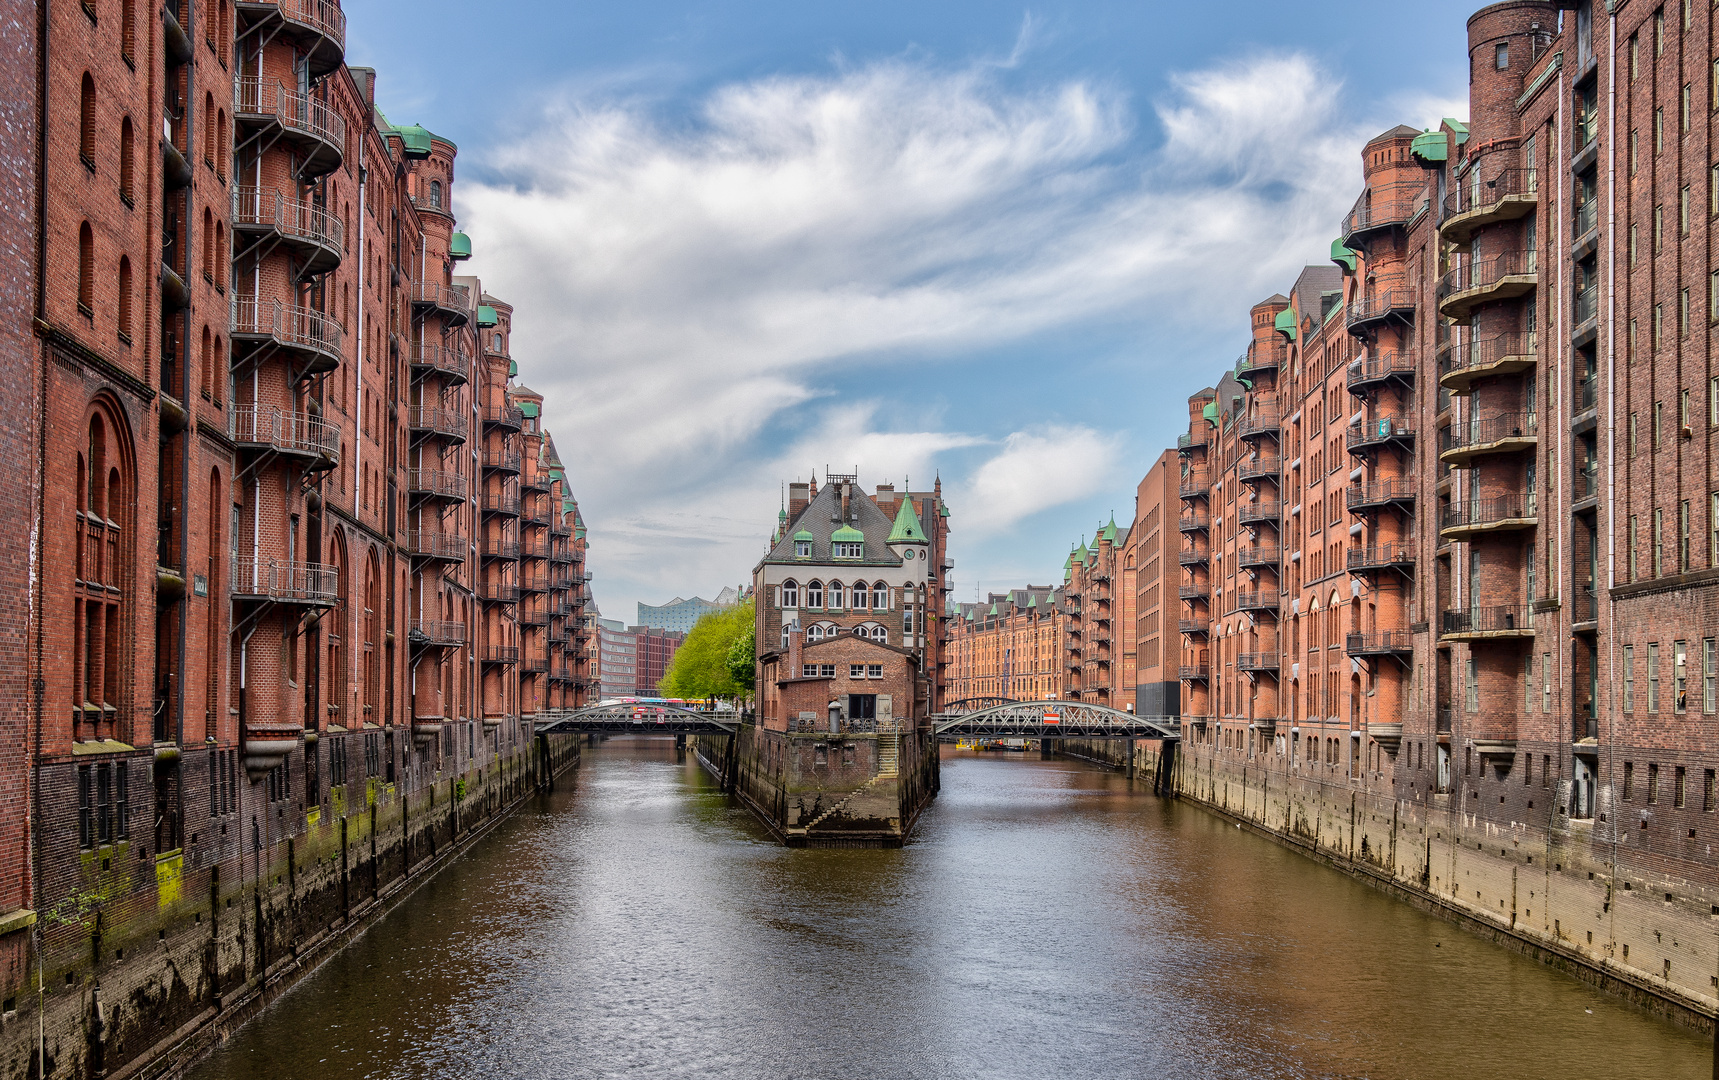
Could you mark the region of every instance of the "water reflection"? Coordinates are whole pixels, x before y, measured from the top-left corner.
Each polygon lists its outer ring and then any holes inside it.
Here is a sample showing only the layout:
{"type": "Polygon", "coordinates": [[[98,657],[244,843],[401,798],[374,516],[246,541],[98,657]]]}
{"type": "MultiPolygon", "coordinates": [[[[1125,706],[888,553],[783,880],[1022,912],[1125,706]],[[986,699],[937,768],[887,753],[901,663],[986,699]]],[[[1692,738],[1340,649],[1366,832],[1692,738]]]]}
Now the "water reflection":
{"type": "Polygon", "coordinates": [[[1707,1044],[1527,960],[1483,943],[1335,873],[1194,809],[1130,790],[1124,778],[1077,762],[947,752],[943,791],[910,846],[896,851],[786,851],[664,742],[619,740],[600,746],[564,790],[533,804],[222,1047],[197,1077],[579,1077],[894,1078],[941,1077],[1577,1077],[1600,1071],[1613,1078],[1709,1076],[1707,1044]]]}

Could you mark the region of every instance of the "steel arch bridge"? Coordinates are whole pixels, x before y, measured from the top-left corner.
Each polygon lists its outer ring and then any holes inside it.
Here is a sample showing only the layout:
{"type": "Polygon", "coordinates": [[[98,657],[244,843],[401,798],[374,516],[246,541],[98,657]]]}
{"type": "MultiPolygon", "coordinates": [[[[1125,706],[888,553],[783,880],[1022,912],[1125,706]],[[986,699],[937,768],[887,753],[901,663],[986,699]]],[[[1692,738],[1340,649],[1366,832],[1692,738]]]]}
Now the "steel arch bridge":
{"type": "Polygon", "coordinates": [[[618,702],[600,702],[577,709],[538,714],[536,729],[539,734],[564,733],[660,735],[709,734],[720,732],[728,736],[737,733],[741,720],[740,714],[731,710],[717,711],[692,710],[662,704],[618,702]]]}
{"type": "Polygon", "coordinates": [[[1180,718],[1173,716],[1144,717],[1088,702],[1068,701],[1004,702],[962,712],[946,712],[932,716],[934,735],[940,738],[1030,738],[1044,740],[1087,738],[1153,739],[1175,741],[1180,740],[1180,718]]]}

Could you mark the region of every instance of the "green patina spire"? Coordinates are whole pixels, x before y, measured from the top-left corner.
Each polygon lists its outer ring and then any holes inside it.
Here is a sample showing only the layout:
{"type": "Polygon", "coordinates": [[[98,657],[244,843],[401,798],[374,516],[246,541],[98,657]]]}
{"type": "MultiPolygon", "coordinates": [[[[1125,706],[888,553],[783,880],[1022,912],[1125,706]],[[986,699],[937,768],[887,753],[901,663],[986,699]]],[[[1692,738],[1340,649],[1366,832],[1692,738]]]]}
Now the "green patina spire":
{"type": "Polygon", "coordinates": [[[886,543],[911,542],[924,542],[926,537],[916,512],[911,498],[903,498],[901,507],[895,519],[893,527],[886,543]]]}

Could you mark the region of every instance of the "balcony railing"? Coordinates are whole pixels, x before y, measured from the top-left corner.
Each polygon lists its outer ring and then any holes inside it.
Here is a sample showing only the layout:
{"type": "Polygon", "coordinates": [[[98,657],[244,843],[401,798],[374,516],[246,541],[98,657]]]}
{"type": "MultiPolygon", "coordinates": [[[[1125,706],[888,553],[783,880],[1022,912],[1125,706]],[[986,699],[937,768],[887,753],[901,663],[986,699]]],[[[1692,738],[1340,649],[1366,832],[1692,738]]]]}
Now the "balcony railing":
{"type": "Polygon", "coordinates": [[[1409,632],[1400,630],[1366,632],[1346,634],[1345,651],[1348,656],[1367,656],[1413,654],[1413,636],[1409,632]]]}
{"type": "Polygon", "coordinates": [[[1235,610],[1244,611],[1258,611],[1267,610],[1274,611],[1279,607],[1280,597],[1278,589],[1236,593],[1235,599],[1235,610]]]}
{"type": "Polygon", "coordinates": [[[484,409],[483,420],[486,427],[517,431],[523,426],[523,414],[521,409],[516,406],[508,405],[504,406],[491,406],[484,409]]]}
{"type": "Polygon", "coordinates": [[[469,482],[463,474],[438,470],[409,469],[407,473],[407,485],[408,493],[415,496],[431,497],[462,501],[469,496],[469,482]]]}
{"type": "Polygon", "coordinates": [[[484,536],[481,542],[481,553],[485,559],[517,559],[520,554],[520,546],[517,540],[491,536],[484,536]]]}
{"type": "Polygon", "coordinates": [[[1186,433],[1179,436],[1177,442],[1178,450],[1185,452],[1195,449],[1203,449],[1208,445],[1209,437],[1205,424],[1202,420],[1200,423],[1203,430],[1197,433],[1186,433]]]}
{"type": "Polygon", "coordinates": [[[291,31],[301,38],[307,32],[322,40],[310,44],[308,51],[312,60],[314,74],[320,74],[337,67],[344,50],[345,16],[339,5],[332,0],[240,0],[239,10],[255,14],[260,10],[278,13],[291,31]]]}
{"type": "Polygon", "coordinates": [[[1579,414],[1597,406],[1597,372],[1588,372],[1577,381],[1575,400],[1573,412],[1579,414]]]}
{"type": "Polygon", "coordinates": [[[279,603],[290,603],[323,606],[335,604],[339,598],[338,568],[332,565],[238,556],[234,558],[230,591],[236,599],[264,599],[279,603]]]}
{"type": "Polygon", "coordinates": [[[1598,601],[1596,590],[1591,587],[1578,587],[1575,591],[1572,599],[1571,622],[1576,625],[1595,624],[1598,620],[1598,601]]]}
{"type": "Polygon", "coordinates": [[[1344,219],[1342,226],[1342,243],[1350,248],[1358,237],[1386,228],[1405,224],[1415,216],[1420,196],[1425,187],[1424,183],[1403,182],[1383,185],[1365,190],[1344,219]]]}
{"type": "Polygon", "coordinates": [[[1206,635],[1209,631],[1209,620],[1204,618],[1183,618],[1178,620],[1178,629],[1180,633],[1191,635],[1206,635]]]}
{"type": "Polygon", "coordinates": [[[465,643],[465,623],[457,621],[412,619],[409,625],[409,634],[414,643],[442,646],[457,646],[465,643]]]}
{"type": "Polygon", "coordinates": [[[1415,294],[1404,278],[1394,276],[1389,278],[1378,278],[1373,281],[1366,295],[1355,300],[1349,305],[1346,323],[1351,331],[1361,330],[1395,316],[1399,318],[1411,318],[1415,309],[1415,294]]]}
{"type": "Polygon", "coordinates": [[[1362,510],[1402,503],[1413,503],[1416,497],[1414,481],[1410,479],[1395,478],[1365,483],[1350,484],[1345,491],[1345,503],[1348,510],[1362,510]]]}
{"type": "Polygon", "coordinates": [[[412,301],[414,305],[432,310],[443,316],[456,325],[463,324],[471,318],[472,310],[468,291],[464,286],[448,285],[432,282],[417,282],[412,285],[412,301]]]}
{"type": "Polygon", "coordinates": [[[437,373],[461,383],[469,382],[471,365],[469,357],[455,347],[433,343],[423,343],[412,346],[409,362],[415,373],[437,373]]]}
{"type": "Polygon", "coordinates": [[[268,406],[233,405],[230,412],[228,435],[236,444],[246,447],[265,447],[278,453],[319,459],[332,465],[338,463],[341,445],[341,428],[309,414],[288,411],[268,406]]]}
{"type": "Polygon", "coordinates": [[[1204,565],[1210,562],[1210,549],[1203,548],[1189,548],[1181,549],[1178,554],[1178,561],[1181,566],[1188,566],[1204,565]]]}
{"type": "MultiPolygon", "coordinates": [[[[1496,214],[1508,203],[1521,203],[1521,213],[1526,213],[1536,200],[1538,185],[1537,169],[1529,168],[1502,169],[1494,178],[1475,184],[1471,178],[1465,178],[1446,198],[1443,205],[1447,224],[1452,224],[1451,219],[1471,215],[1468,221],[1478,225],[1477,219],[1496,214]]],[[[1457,239],[1450,236],[1447,230],[1447,239],[1457,239]]],[[[1513,211],[1511,216],[1521,216],[1513,211]]]]}
{"type": "Polygon", "coordinates": [[[1413,355],[1393,350],[1376,354],[1351,362],[1347,371],[1347,388],[1354,394],[1363,388],[1392,380],[1407,381],[1414,377],[1415,365],[1413,355]]]}
{"type": "Polygon", "coordinates": [[[1285,347],[1274,345],[1266,346],[1254,345],[1239,358],[1236,368],[1236,374],[1241,377],[1248,378],[1264,372],[1277,370],[1286,359],[1287,351],[1285,347]]]}
{"type": "Polygon", "coordinates": [[[1415,565],[1416,554],[1412,544],[1400,542],[1389,542],[1361,547],[1351,548],[1346,551],[1346,569],[1350,571],[1363,571],[1415,565]]]}
{"type": "Polygon", "coordinates": [[[235,120],[245,123],[276,124],[291,137],[310,144],[306,158],[300,165],[308,171],[304,175],[320,175],[338,166],[345,154],[346,131],[344,118],[325,102],[290,89],[275,79],[235,76],[233,93],[235,120]]]}
{"type": "Polygon", "coordinates": [[[1182,600],[1203,600],[1209,598],[1211,590],[1209,583],[1195,583],[1178,585],[1178,598],[1182,600]]]}
{"type": "Polygon", "coordinates": [[[407,409],[409,429],[461,441],[468,435],[468,423],[466,417],[452,410],[431,406],[412,406],[407,409]]]}
{"type": "Polygon", "coordinates": [[[1537,252],[1531,249],[1524,251],[1512,251],[1485,258],[1469,260],[1450,270],[1441,278],[1438,289],[1441,313],[1454,319],[1465,320],[1475,304],[1518,296],[1532,290],[1537,282],[1537,252]]]}
{"type": "Polygon", "coordinates": [[[332,268],[344,253],[344,226],[340,219],[326,210],[288,198],[276,189],[234,184],[231,189],[231,212],[234,231],[272,232],[311,255],[310,273],[332,268]]]}
{"type": "Polygon", "coordinates": [[[516,646],[486,645],[482,652],[482,662],[489,664],[513,664],[519,661],[520,649],[516,646]]]}
{"type": "Polygon", "coordinates": [[[230,305],[231,333],[238,337],[265,340],[285,349],[313,354],[312,371],[332,370],[340,361],[343,337],[342,327],[332,316],[301,306],[284,304],[277,300],[234,296],[230,305]]]}
{"type": "Polygon", "coordinates": [[[1237,510],[1237,519],[1243,524],[1265,523],[1279,521],[1281,514],[1281,503],[1277,500],[1253,500],[1255,501],[1239,503],[1237,510]]]}
{"type": "Polygon", "coordinates": [[[1251,415],[1245,416],[1239,420],[1236,426],[1237,436],[1244,439],[1264,435],[1276,435],[1281,427],[1281,419],[1276,407],[1261,409],[1251,415]]]}
{"type": "Polygon", "coordinates": [[[408,535],[408,542],[411,552],[418,557],[447,561],[464,561],[470,549],[469,540],[464,536],[456,533],[425,530],[411,530],[408,535]]]}
{"type": "Polygon", "coordinates": [[[1209,679],[1209,664],[1202,663],[1179,665],[1179,679],[1186,681],[1205,681],[1209,679]]]}
{"type": "Polygon", "coordinates": [[[1456,391],[1463,391],[1477,378],[1514,373],[1529,369],[1537,360],[1538,348],[1537,332],[1511,332],[1465,342],[1442,357],[1439,363],[1440,385],[1456,391]]]}
{"type": "Polygon", "coordinates": [[[1412,418],[1400,416],[1381,416],[1350,424],[1347,430],[1346,447],[1351,452],[1365,449],[1396,441],[1412,440],[1415,435],[1412,418]]]}
{"type": "Polygon", "coordinates": [[[520,596],[520,590],[517,584],[510,582],[496,582],[486,581],[481,582],[477,591],[481,599],[487,602],[502,603],[517,603],[520,596]]]}
{"type": "Polygon", "coordinates": [[[1267,566],[1275,567],[1281,562],[1281,547],[1277,545],[1257,545],[1240,547],[1237,552],[1237,565],[1244,568],[1267,566]]]}
{"type": "Polygon", "coordinates": [[[1178,519],[1178,530],[1185,533],[1209,530],[1209,515],[1202,513],[1184,513],[1178,519]]]}
{"type": "Polygon", "coordinates": [[[1197,470],[1184,474],[1180,477],[1178,490],[1180,498],[1208,497],[1210,485],[1209,476],[1206,472],[1197,470]]]}
{"type": "Polygon", "coordinates": [[[1580,327],[1597,317],[1599,292],[1596,284],[1577,291],[1574,298],[1574,325],[1580,327]]]}
{"type": "Polygon", "coordinates": [[[1275,651],[1241,653],[1237,655],[1237,669],[1244,672],[1274,672],[1279,670],[1279,653],[1275,651]]]}
{"type": "Polygon", "coordinates": [[[514,473],[521,472],[521,455],[517,452],[489,450],[484,454],[483,465],[486,470],[514,473]]]}
{"type": "Polygon", "coordinates": [[[1455,463],[1489,452],[1513,452],[1531,447],[1537,439],[1537,413],[1507,413],[1490,417],[1473,419],[1452,425],[1440,431],[1440,457],[1455,463]]]}
{"type": "Polygon", "coordinates": [[[1596,197],[1590,197],[1577,207],[1572,218],[1572,239],[1580,239],[1597,228],[1600,200],[1596,197]]]}
{"type": "Polygon", "coordinates": [[[492,492],[484,495],[482,501],[482,508],[485,513],[512,516],[518,516],[520,503],[518,494],[507,492],[496,493],[492,492]]]}
{"type": "Polygon", "coordinates": [[[1444,636],[1497,635],[1524,635],[1533,633],[1533,607],[1527,603],[1476,607],[1463,610],[1449,610],[1441,612],[1441,631],[1444,636]]]}
{"type": "Polygon", "coordinates": [[[1238,477],[1243,480],[1275,479],[1281,475],[1281,457],[1275,454],[1263,455],[1257,458],[1243,458],[1238,465],[1238,477]]]}
{"type": "Polygon", "coordinates": [[[1440,516],[1441,533],[1485,531],[1507,526],[1524,527],[1532,526],[1537,520],[1537,497],[1534,492],[1509,494],[1492,498],[1451,503],[1442,510],[1440,516]]]}

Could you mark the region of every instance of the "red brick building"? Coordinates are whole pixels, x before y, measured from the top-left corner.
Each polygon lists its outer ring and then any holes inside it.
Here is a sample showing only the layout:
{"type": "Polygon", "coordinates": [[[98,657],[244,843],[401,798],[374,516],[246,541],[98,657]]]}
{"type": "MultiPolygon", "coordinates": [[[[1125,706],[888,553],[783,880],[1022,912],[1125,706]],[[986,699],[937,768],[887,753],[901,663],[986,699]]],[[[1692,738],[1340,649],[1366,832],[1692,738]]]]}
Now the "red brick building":
{"type": "Polygon", "coordinates": [[[1470,121],[1385,131],[1362,149],[1364,189],[1339,226],[1328,266],[1308,267],[1290,291],[1253,307],[1251,340],[1238,367],[1189,399],[1189,429],[1181,439],[1182,791],[1425,894],[1674,1013],[1712,1015],[1719,880],[1707,849],[1719,834],[1719,482],[1712,479],[1719,425],[1719,271],[1709,242],[1719,206],[1719,80],[1711,5],[1511,1],[1486,7],[1469,20],[1470,121]]]}
{"type": "Polygon", "coordinates": [[[1019,702],[1062,698],[1068,669],[1065,657],[1065,634],[1070,621],[1059,588],[1032,585],[1002,593],[993,593],[980,602],[958,604],[949,614],[949,702],[988,698],[1008,698],[1019,702]]]}
{"type": "Polygon", "coordinates": [[[584,540],[562,465],[537,423],[542,399],[511,383],[511,309],[455,270],[472,252],[453,215],[456,147],[421,127],[389,125],[377,107],[374,72],[344,66],[344,14],[331,0],[236,5],[56,5],[8,57],[3,199],[20,249],[0,285],[14,302],[0,328],[0,365],[20,395],[0,442],[15,470],[13,547],[0,562],[18,605],[0,637],[15,661],[0,680],[0,752],[9,764],[0,877],[0,996],[36,1004],[26,973],[49,978],[42,1046],[20,1034],[0,1048],[8,1075],[49,1062],[60,1076],[123,1069],[216,1003],[242,1001],[272,964],[351,916],[354,904],[460,831],[447,792],[517,793],[533,756],[531,713],[580,702],[588,674],[576,632],[584,598],[584,540]],[[142,941],[163,945],[156,960],[118,963],[142,941]],[[168,985],[145,1009],[129,1003],[168,985]]]}

